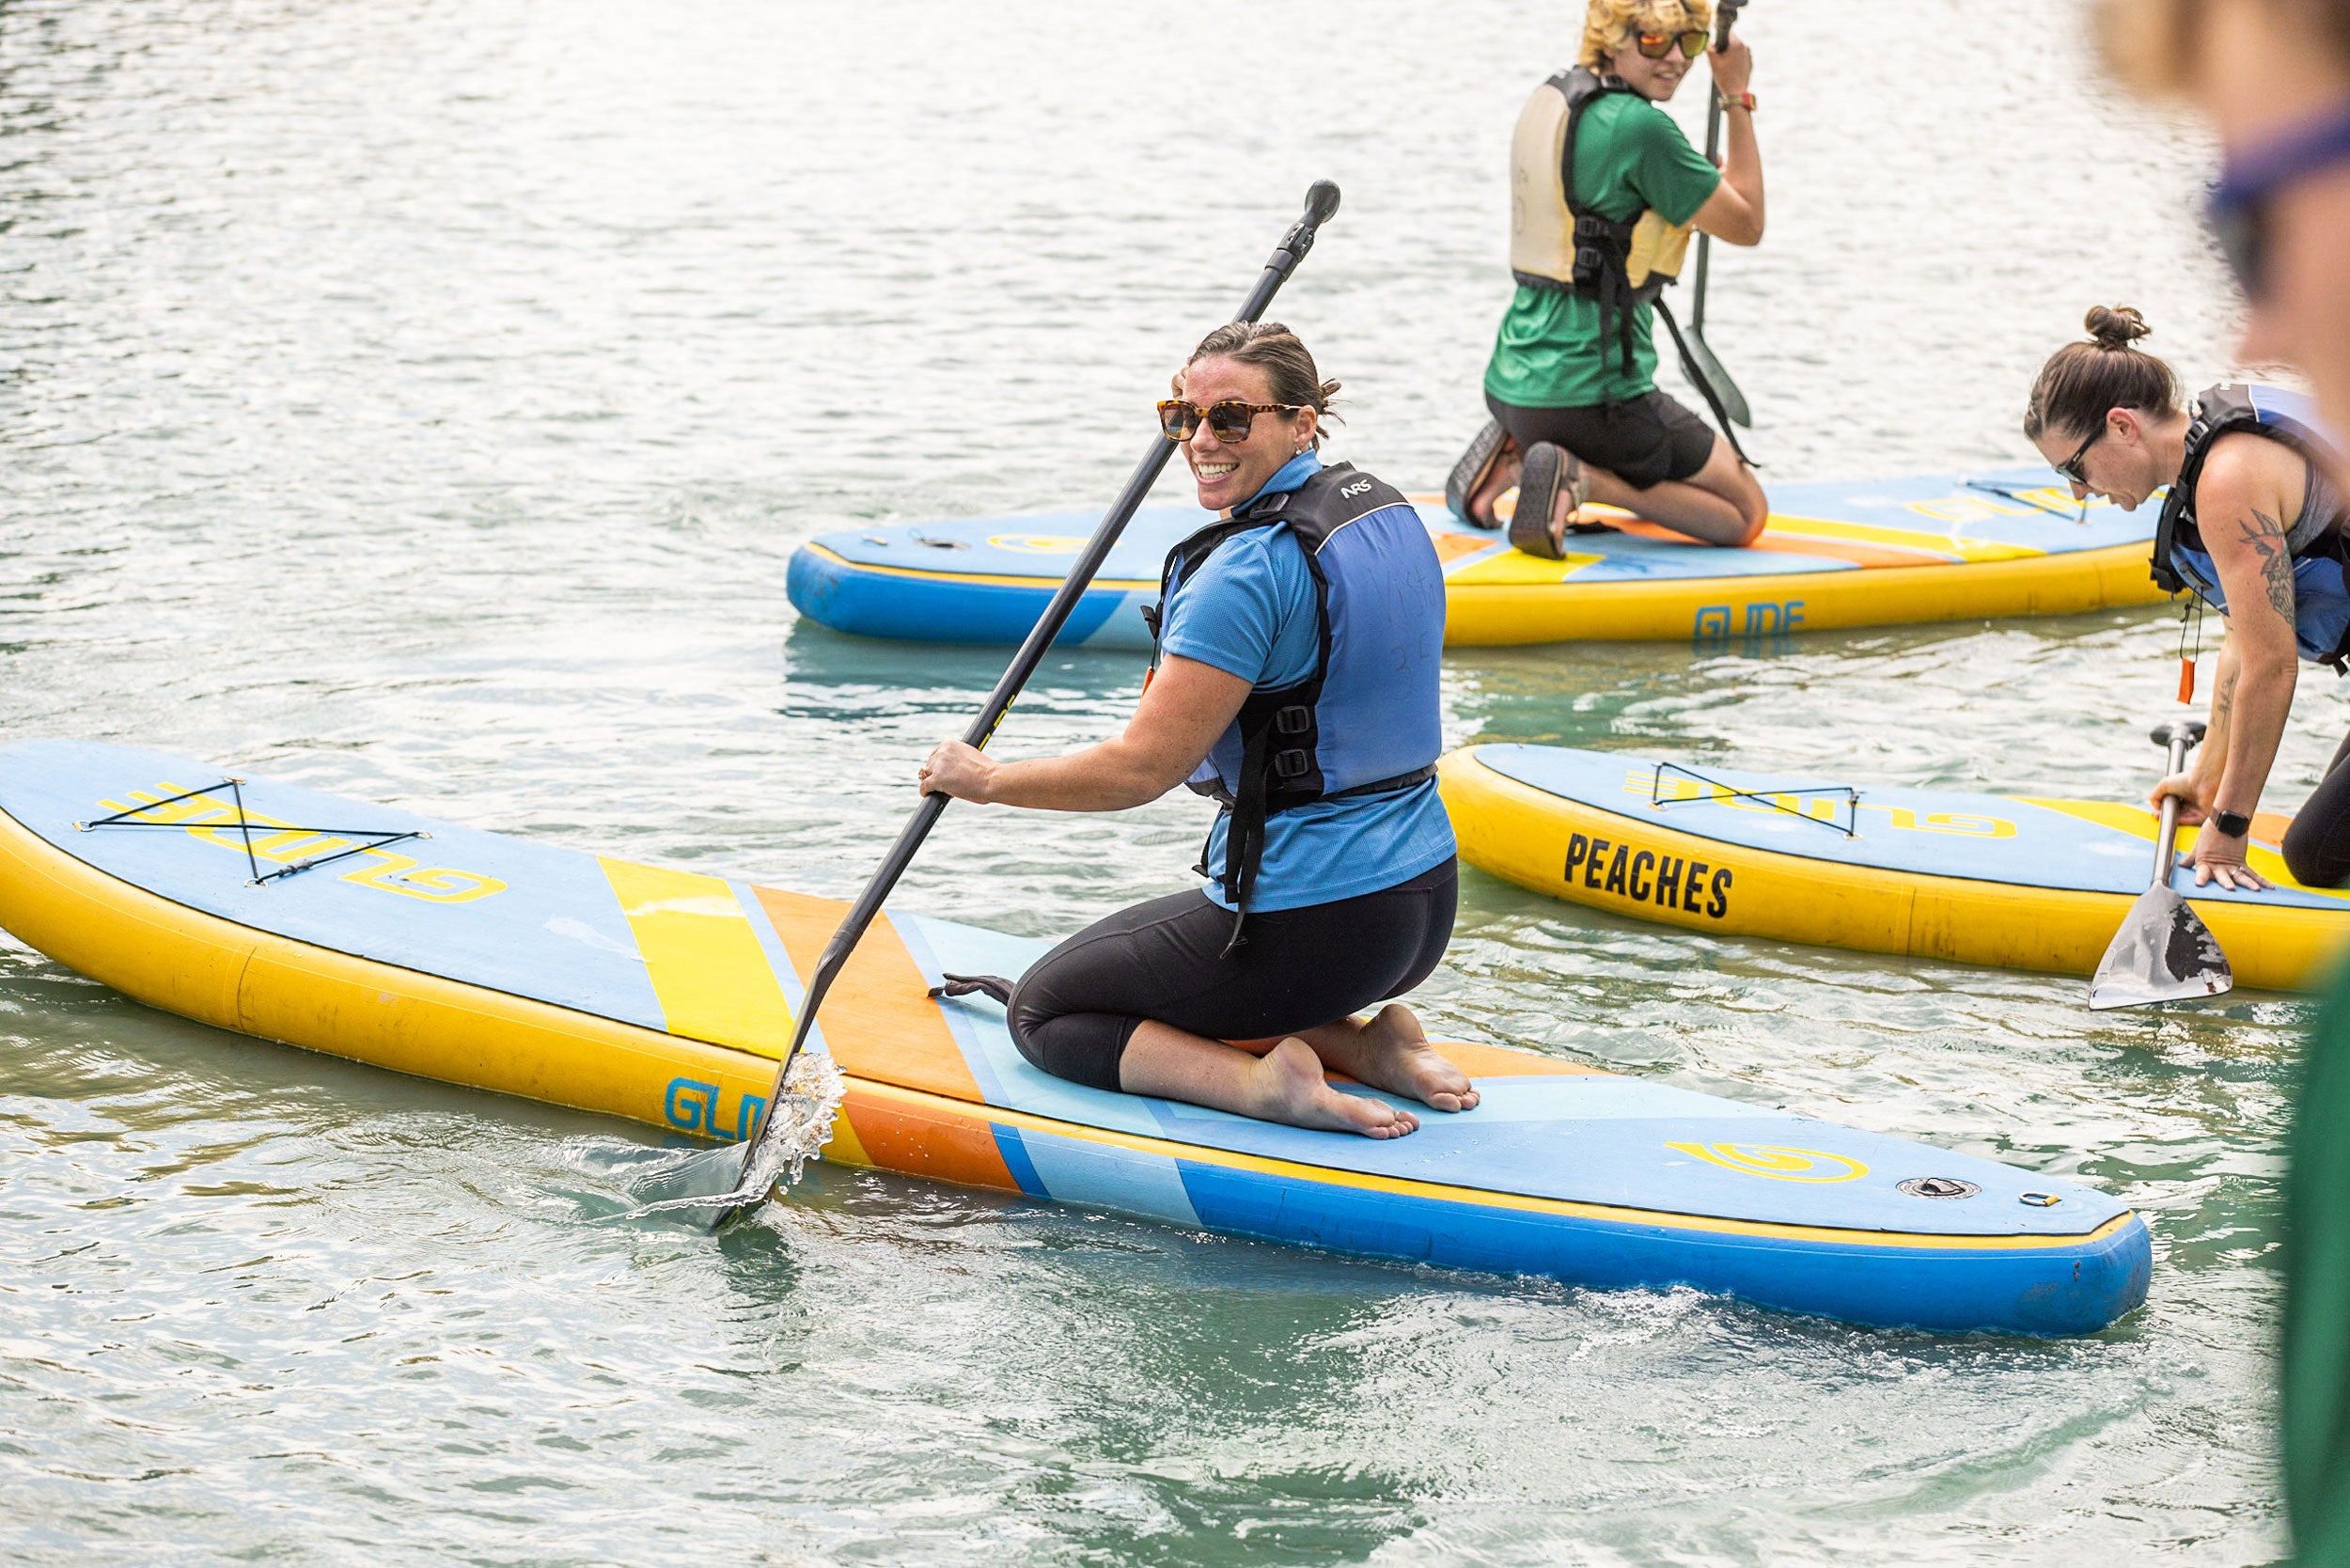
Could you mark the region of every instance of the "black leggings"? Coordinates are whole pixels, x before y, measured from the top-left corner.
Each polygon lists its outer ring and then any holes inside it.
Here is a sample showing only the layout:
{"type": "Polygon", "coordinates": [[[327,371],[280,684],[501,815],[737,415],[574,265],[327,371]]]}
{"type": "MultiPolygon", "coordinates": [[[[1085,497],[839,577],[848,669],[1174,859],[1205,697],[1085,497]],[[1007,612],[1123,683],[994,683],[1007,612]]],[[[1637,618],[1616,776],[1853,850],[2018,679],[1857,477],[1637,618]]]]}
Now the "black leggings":
{"type": "Polygon", "coordinates": [[[2307,886],[2331,888],[2350,881],[2350,768],[2343,765],[2350,757],[2350,737],[2344,737],[2320,784],[2300,808],[2284,837],[2280,849],[2288,870],[2296,881],[2307,886]]]}
{"type": "Polygon", "coordinates": [[[1100,1089],[1118,1090],[1120,1057],[1136,1027],[1147,1018],[1214,1040],[1251,1040],[1293,1033],[1335,1021],[1417,987],[1440,962],[1452,930],[1457,896],[1457,864],[1450,859],[1426,872],[1381,891],[1317,905],[1248,915],[1244,944],[1223,958],[1234,916],[1194,890],[1156,899],[1113,915],[1065,940],[1022,976],[1007,1011],[1012,1040],[1029,1062],[1056,1076],[1100,1089]]]}

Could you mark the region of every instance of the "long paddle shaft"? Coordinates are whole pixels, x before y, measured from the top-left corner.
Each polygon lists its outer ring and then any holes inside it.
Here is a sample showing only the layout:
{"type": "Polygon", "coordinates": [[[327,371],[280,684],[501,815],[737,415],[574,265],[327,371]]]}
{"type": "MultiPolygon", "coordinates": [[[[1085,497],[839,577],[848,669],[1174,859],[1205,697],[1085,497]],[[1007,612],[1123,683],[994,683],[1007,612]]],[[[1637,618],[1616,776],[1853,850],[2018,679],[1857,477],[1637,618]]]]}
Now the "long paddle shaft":
{"type": "MultiPolygon", "coordinates": [[[[2155,855],[2149,887],[2165,887],[2170,886],[2176,864],[2175,847],[2180,804],[2177,795],[2166,795],[2161,808],[2155,855]]],[[[2201,724],[2169,726],[2167,778],[2183,771],[2188,750],[2200,738],[2203,729],[2201,724]]]]}
{"type": "MultiPolygon", "coordinates": [[[[1712,235],[1699,233],[1688,336],[1692,342],[1684,345],[1687,369],[1725,421],[1751,427],[1750,411],[1742,394],[1703,338],[1712,235]]],[[[1717,90],[1713,93],[1708,111],[1706,157],[1719,165],[1724,115],[1720,96],[1717,90]]],[[[1737,14],[1747,0],[1722,0],[1717,11],[1716,40],[1717,49],[1727,47],[1737,14]]]]}
{"type": "MultiPolygon", "coordinates": [[[[1018,694],[1031,677],[1171,456],[1177,444],[1154,435],[1150,447],[964,736],[966,745],[983,748],[1018,694]]],[[[744,1173],[757,1171],[791,1068],[807,1041],[820,1007],[833,982],[948,803],[947,794],[926,793],[822,954],[803,1001],[789,1047],[746,1150],[744,1173]]],[[[1313,243],[1320,227],[1338,210],[1341,195],[1336,183],[1322,180],[1308,188],[1303,213],[1281,239],[1234,321],[1256,322],[1313,243]]],[[[763,1200],[766,1193],[738,1189],[719,1223],[763,1200]]]]}

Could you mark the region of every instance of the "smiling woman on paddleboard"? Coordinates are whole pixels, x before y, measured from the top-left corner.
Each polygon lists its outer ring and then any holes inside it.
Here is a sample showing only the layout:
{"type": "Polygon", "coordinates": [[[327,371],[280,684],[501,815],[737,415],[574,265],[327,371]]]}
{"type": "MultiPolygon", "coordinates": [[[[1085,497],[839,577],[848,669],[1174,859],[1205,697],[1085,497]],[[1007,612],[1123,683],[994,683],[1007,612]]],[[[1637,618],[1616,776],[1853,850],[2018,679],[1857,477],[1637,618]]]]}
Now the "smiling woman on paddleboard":
{"type": "Polygon", "coordinates": [[[974,802],[1086,812],[1128,809],[1184,783],[1223,805],[1203,857],[1209,887],[1151,901],[1100,921],[1059,945],[1021,980],[1007,1007],[1020,1051],[1044,1072],[1095,1087],[1158,1095],[1298,1125],[1396,1137],[1418,1128],[1412,1112],[1328,1086],[1324,1067],[1445,1111],[1469,1109],[1479,1099],[1465,1074],[1429,1048],[1412,1012],[1393,1003],[1365,1020],[1357,1011],[1417,987],[1443,956],[1456,908],[1455,842],[1433,777],[1440,743],[1438,673],[1445,603],[1439,563],[1417,512],[1386,484],[1317,455],[1332,393],[1301,341],[1277,323],[1232,324],[1207,336],[1158,409],[1167,437],[1181,442],[1203,507],[1219,517],[1168,554],[1151,678],[1123,736],[1063,757],[1001,762],[958,741],[941,744],[920,770],[920,788],[974,802]]]}
{"type": "MultiPolygon", "coordinates": [[[[2281,388],[2236,384],[2209,386],[2183,409],[2174,374],[2164,361],[2131,345],[2150,330],[2134,308],[2099,306],[2087,314],[2089,340],[2067,345],[2048,360],[2033,387],[2024,431],[2080,497],[2102,495],[2131,510],[2168,485],[2154,546],[2155,579],[2174,591],[2185,588],[2229,619],[2229,635],[2218,655],[2207,739],[2193,767],[2158,784],[2153,803],[2176,795],[2183,823],[2204,823],[2193,855],[2197,885],[2257,888],[2270,886],[2246,864],[2247,838],[2289,715],[2301,660],[2340,666],[2350,646],[2350,551],[2343,498],[2325,470],[2339,455],[2306,396],[2281,388]]],[[[2331,888],[2350,878],[2350,741],[2346,738],[2319,786],[2295,819],[2280,846],[2289,870],[2305,886],[2331,888]]]]}
{"type": "Polygon", "coordinates": [[[1483,384],[1492,418],[1460,461],[1448,485],[1448,503],[1468,523],[1495,528],[1494,502],[1513,483],[1521,490],[1509,537],[1521,551],[1560,559],[1562,531],[1586,499],[1614,505],[1712,544],[1750,544],[1768,517],[1763,493],[1732,444],[1654,386],[1653,320],[1662,289],[1678,275],[1693,228],[1740,246],[1760,243],[1765,225],[1762,168],[1754,133],[1749,49],[1733,36],[1708,59],[1729,128],[1726,161],[1717,170],[1657,105],[1672,98],[1705,44],[1712,8],[1702,0],[1590,0],[1577,66],[1543,83],[1523,111],[1512,145],[1512,270],[1518,286],[1500,328],[1483,384]]]}

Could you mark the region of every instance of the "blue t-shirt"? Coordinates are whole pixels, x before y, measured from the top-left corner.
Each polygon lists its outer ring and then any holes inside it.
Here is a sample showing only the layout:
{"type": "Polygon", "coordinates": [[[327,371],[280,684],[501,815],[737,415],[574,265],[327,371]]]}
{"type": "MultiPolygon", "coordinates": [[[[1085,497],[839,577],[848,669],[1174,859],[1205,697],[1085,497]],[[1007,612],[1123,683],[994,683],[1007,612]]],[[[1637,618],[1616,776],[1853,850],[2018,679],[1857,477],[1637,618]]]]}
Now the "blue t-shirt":
{"type": "MultiPolygon", "coordinates": [[[[1319,646],[1317,603],[1310,571],[1286,525],[1277,523],[1238,534],[1218,547],[1175,593],[1162,640],[1163,652],[1198,661],[1249,681],[1258,691],[1289,686],[1312,675],[1319,646]]],[[[1454,855],[1456,843],[1434,779],[1412,789],[1385,794],[1317,802],[1270,815],[1250,907],[1269,911],[1320,904],[1386,888],[1431,870],[1454,855]]],[[[1309,451],[1292,461],[1267,483],[1261,494],[1294,491],[1323,466],[1309,451]]],[[[1213,874],[1222,868],[1230,814],[1218,814],[1204,860],[1213,874]]],[[[1234,905],[1214,877],[1203,892],[1225,908],[1234,905]]]]}

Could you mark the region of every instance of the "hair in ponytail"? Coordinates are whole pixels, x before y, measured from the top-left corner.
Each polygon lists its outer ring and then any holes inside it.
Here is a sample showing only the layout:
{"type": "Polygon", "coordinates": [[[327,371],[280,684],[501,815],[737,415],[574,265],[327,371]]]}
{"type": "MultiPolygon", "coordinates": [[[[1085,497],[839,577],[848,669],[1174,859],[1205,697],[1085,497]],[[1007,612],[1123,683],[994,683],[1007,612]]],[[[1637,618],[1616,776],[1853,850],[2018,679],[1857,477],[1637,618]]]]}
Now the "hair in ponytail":
{"type": "MultiPolygon", "coordinates": [[[[1186,362],[1186,367],[1206,358],[1222,357],[1266,370],[1273,401],[1287,405],[1311,407],[1325,420],[1339,417],[1331,413],[1331,402],[1340,388],[1339,381],[1322,381],[1313,358],[1301,340],[1283,324],[1276,322],[1234,322],[1214,329],[1202,338],[1186,362]]],[[[1318,449],[1323,436],[1318,428],[1312,440],[1318,449]]]]}
{"type": "Polygon", "coordinates": [[[2103,425],[2110,409],[2129,408],[2156,419],[2167,419],[2181,412],[2180,385],[2167,362],[2132,345],[2151,332],[2141,314],[2132,306],[2092,306],[2084,321],[2090,339],[2067,344],[2047,360],[2034,384],[2024,422],[2024,433],[2035,442],[2050,431],[2068,438],[2084,438],[2103,425]]]}

